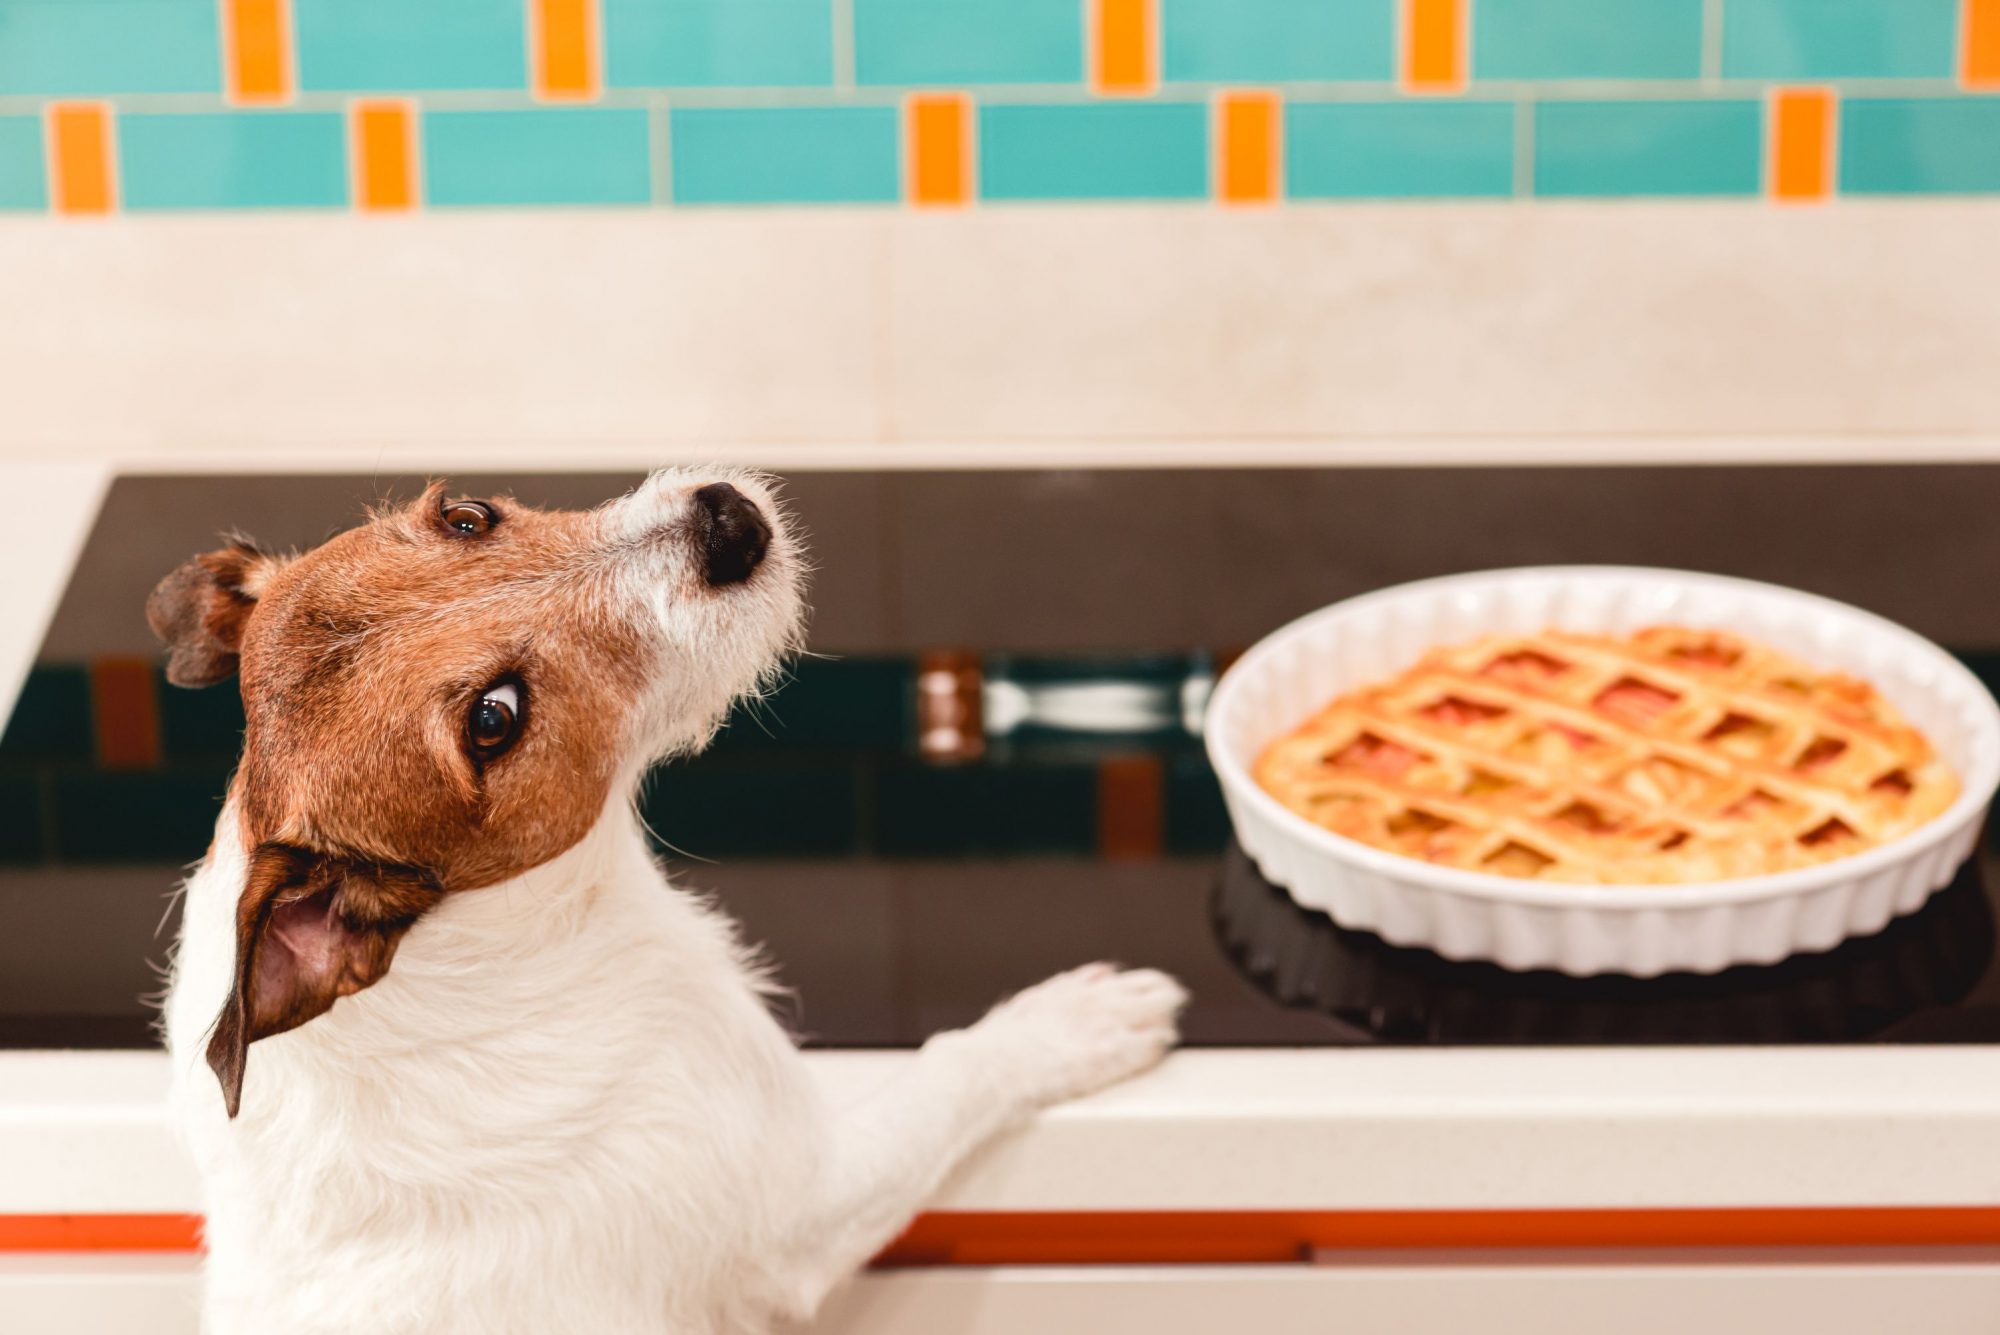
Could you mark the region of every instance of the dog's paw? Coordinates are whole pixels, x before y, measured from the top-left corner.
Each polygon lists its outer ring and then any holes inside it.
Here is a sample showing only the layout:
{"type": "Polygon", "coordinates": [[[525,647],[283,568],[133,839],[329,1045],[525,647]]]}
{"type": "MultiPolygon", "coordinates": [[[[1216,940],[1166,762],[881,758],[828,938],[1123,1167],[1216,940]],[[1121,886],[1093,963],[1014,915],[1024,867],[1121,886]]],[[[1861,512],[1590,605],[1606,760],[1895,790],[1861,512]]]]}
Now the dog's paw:
{"type": "Polygon", "coordinates": [[[1187,1000],[1187,992],[1170,976],[1151,969],[1123,970],[1100,962],[1054,976],[999,1004],[965,1035],[980,1046],[982,1059],[993,1062],[987,1074],[1002,1077],[1030,1107],[1083,1095],[1143,1071],[1158,1062],[1177,1040],[1176,1018],[1187,1000]]]}

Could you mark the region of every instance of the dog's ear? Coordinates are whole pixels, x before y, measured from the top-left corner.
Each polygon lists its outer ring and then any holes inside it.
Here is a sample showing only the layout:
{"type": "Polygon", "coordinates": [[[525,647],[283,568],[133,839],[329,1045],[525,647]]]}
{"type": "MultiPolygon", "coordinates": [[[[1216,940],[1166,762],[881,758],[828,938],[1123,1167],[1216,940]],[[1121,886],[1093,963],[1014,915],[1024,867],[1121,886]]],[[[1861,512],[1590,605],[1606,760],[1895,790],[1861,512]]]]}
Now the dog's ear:
{"type": "Polygon", "coordinates": [[[267,555],[239,538],[223,548],[191,558],[161,581],[147,601],[146,612],[151,628],[169,650],[167,677],[172,684],[191,687],[208,686],[235,673],[244,624],[269,576],[284,564],[284,559],[267,555]]]}
{"type": "Polygon", "coordinates": [[[221,1083],[230,1118],[239,1112],[248,1046],[259,1039],[293,1029],[327,1011],[335,1001],[376,983],[385,975],[403,934],[442,894],[436,879],[419,870],[331,857],[283,844],[264,844],[252,853],[246,884],[237,908],[235,969],[232,988],[212,1032],[206,1059],[221,1083]]]}

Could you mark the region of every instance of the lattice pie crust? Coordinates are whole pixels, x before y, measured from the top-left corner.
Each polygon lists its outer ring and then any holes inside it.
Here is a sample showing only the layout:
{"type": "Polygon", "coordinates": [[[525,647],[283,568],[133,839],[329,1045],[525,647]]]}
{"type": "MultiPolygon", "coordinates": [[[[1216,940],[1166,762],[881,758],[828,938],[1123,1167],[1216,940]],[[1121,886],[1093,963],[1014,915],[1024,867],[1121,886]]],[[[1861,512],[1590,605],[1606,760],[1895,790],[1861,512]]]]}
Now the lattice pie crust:
{"type": "Polygon", "coordinates": [[[1259,783],[1287,806],[1333,832],[1396,853],[1443,865],[1548,881],[1603,883],[1693,882],[1779,871],[1844,857],[1899,837],[1943,812],[1959,789],[1924,737],[1864,681],[1816,671],[1745,638],[1715,631],[1655,626],[1623,639],[1562,633],[1488,638],[1430,652],[1416,666],[1387,682],[1343,695],[1265,751],[1254,770],[1259,783]]]}

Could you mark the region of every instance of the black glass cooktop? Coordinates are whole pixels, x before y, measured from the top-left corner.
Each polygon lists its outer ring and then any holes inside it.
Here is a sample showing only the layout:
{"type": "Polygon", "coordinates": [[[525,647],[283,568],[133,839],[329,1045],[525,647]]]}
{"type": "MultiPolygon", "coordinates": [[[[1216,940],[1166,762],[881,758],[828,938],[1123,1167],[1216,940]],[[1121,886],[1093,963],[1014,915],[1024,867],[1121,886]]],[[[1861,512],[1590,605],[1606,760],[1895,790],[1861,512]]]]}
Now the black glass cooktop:
{"type": "MultiPolygon", "coordinates": [[[[1980,580],[1924,578],[1922,570],[2000,568],[2000,466],[1770,469],[1766,468],[805,474],[789,483],[817,557],[812,648],[777,694],[735,720],[708,754],[657,769],[642,808],[679,883],[718,898],[791,987],[785,1017],[809,1044],[909,1046],[1049,973],[1097,958],[1168,968],[1192,989],[1186,1040],[1199,1045],[2000,1042],[1993,895],[2000,871],[1990,851],[1922,909],[1870,939],[1771,967],[1645,980],[1518,974],[1393,947],[1298,908],[1238,852],[1197,732],[1202,702],[1234,652],[1287,619],[1354,592],[1459,569],[1569,561],[1673,565],[1763,578],[1854,601],[1930,635],[2000,683],[2000,606],[1980,580]]],[[[149,1046],[157,980],[176,927],[169,890],[207,844],[244,721],[234,690],[168,688],[140,610],[159,575],[234,525],[275,546],[313,544],[384,492],[408,495],[422,479],[306,478],[120,479],[0,739],[0,1046],[149,1046]]],[[[473,495],[511,490],[543,504],[594,504],[634,479],[556,476],[453,480],[473,495]]]]}
{"type": "Polygon", "coordinates": [[[1243,976],[1272,1000],[1323,1022],[1330,1042],[1366,1044],[1796,1044],[1862,1042],[1987,1042],[2000,1040],[2000,969],[1996,969],[1992,855],[1983,853],[1920,909],[1874,935],[1770,966],[1738,966],[1713,975],[1672,974],[1648,980],[1614,976],[1579,979],[1548,971],[1513,972],[1485,963],[1448,961],[1426,950],[1394,947],[1370,934],[1338,928],[1324,915],[1301,908],[1265,879],[1242,850],[1232,847],[1218,877],[1212,918],[1219,945],[1243,976]]]}
{"type": "MultiPolygon", "coordinates": [[[[1918,911],[1829,952],[1706,976],[1571,978],[1548,972],[1515,973],[1487,964],[1450,962],[1422,949],[1398,948],[1297,906],[1233,846],[1220,858],[1127,862],[1053,858],[957,860],[684,864],[676,879],[716,897],[765,948],[789,991],[779,1006],[785,1020],[809,1046],[911,1047],[939,1028],[967,1023],[1001,995],[1063,968],[1099,957],[1169,969],[1187,982],[1194,997],[1183,1026],[1192,1046],[1780,1044],[2000,1042],[2000,974],[1995,951],[1995,856],[1986,852],[1918,911]]],[[[0,1019],[0,1046],[143,1046],[152,1042],[143,1010],[87,1022],[51,1016],[0,1019]]]]}
{"type": "MultiPolygon", "coordinates": [[[[904,1003],[871,1015],[845,1010],[836,998],[855,995],[853,984],[832,976],[801,992],[797,1014],[808,1040],[827,1045],[899,1045],[918,1041],[933,1026],[968,1021],[992,992],[1098,954],[1172,969],[1189,982],[1194,998],[1185,1022],[1192,1045],[1527,1045],[1953,1043],[2000,1041],[2000,973],[1995,954],[1995,856],[1986,850],[1923,907],[1873,936],[1769,966],[1742,966],[1712,975],[1573,978],[1547,971],[1515,973],[1490,964],[1451,962],[1423,949],[1395,947],[1298,906],[1233,845],[1219,862],[1198,862],[1160,877],[1107,866],[1096,890],[1021,867],[1018,879],[996,871],[984,891],[938,884],[915,892],[937,900],[902,925],[925,932],[912,942],[922,961],[903,960],[904,1003]]],[[[837,947],[825,941],[779,961],[789,972],[820,973],[837,947]]],[[[897,968],[888,953],[870,961],[847,955],[833,973],[897,968]]]]}

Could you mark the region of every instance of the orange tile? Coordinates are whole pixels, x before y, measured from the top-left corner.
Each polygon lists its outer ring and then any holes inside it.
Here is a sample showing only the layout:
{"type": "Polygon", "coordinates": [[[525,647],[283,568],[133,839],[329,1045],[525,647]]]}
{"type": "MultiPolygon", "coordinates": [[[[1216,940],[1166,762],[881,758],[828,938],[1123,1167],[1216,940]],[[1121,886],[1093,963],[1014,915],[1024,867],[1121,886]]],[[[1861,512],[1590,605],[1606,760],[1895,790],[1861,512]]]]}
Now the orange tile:
{"type": "Polygon", "coordinates": [[[140,658],[107,658],[91,663],[89,675],[97,764],[104,769],[152,768],[158,765],[161,754],[157,693],[152,660],[140,658]]]}
{"type": "Polygon", "coordinates": [[[1402,40],[1401,83],[1405,91],[1431,93],[1462,92],[1466,81],[1466,0],[1401,0],[1402,11],[1401,24],[1402,40]]]}
{"type": "Polygon", "coordinates": [[[1158,87],[1156,48],[1157,24],[1156,0],[1093,0],[1091,26],[1093,55],[1092,68],[1092,90],[1102,95],[1128,96],[1149,94],[1158,87]]]}
{"type": "Polygon", "coordinates": [[[268,103],[286,100],[292,93],[290,45],[291,24],[289,0],[225,0],[222,12],[229,98],[240,103],[268,103]]]}
{"type": "Polygon", "coordinates": [[[110,213],[115,204],[115,182],[111,114],[108,104],[97,102],[57,102],[47,106],[49,168],[55,211],[76,216],[110,213]]]}
{"type": "Polygon", "coordinates": [[[1157,755],[1130,755],[1107,758],[1099,764],[1097,779],[1098,851],[1102,858],[1118,860],[1145,860],[1160,857],[1164,840],[1164,769],[1157,755]]]}
{"type": "Polygon", "coordinates": [[[1772,198],[1788,201],[1811,201],[1829,198],[1833,189],[1835,96],[1832,90],[1823,88],[1787,88],[1774,90],[1771,101],[1767,187],[1772,198]]]}
{"type": "Polygon", "coordinates": [[[410,103],[394,99],[374,99],[354,103],[350,109],[350,147],[356,208],[372,212],[404,211],[416,207],[416,115],[410,103]]]}
{"type": "Polygon", "coordinates": [[[1218,198],[1227,203],[1248,204],[1273,202],[1279,197],[1281,104],[1277,94],[1264,91],[1233,91],[1222,94],[1218,103],[1218,168],[1216,175],[1218,198]]]}
{"type": "Polygon", "coordinates": [[[971,200],[972,108],[970,96],[962,93],[926,93],[909,96],[904,108],[907,158],[906,195],[910,203],[921,206],[949,206],[966,204],[971,200]]]}
{"type": "Polygon", "coordinates": [[[1962,0],[1961,82],[1967,87],[1984,88],[2000,88],[2000,0],[1962,0]]]}
{"type": "Polygon", "coordinates": [[[533,0],[536,38],[535,82],[537,94],[548,99],[571,100],[594,98],[599,90],[598,47],[598,6],[595,0],[533,0]]]}

